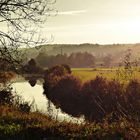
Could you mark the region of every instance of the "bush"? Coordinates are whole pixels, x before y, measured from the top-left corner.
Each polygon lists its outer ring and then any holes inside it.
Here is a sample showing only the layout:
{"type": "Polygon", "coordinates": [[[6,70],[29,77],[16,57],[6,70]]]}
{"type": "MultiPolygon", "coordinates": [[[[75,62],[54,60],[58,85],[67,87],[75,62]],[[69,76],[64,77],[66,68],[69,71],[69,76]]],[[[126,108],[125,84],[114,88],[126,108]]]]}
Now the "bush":
{"type": "Polygon", "coordinates": [[[71,74],[72,72],[70,67],[68,66],[70,65],[64,64],[61,66],[64,67],[68,74],[71,74]]]}
{"type": "Polygon", "coordinates": [[[56,83],[64,76],[70,74],[71,71],[69,66],[65,65],[58,65],[54,66],[46,70],[44,74],[44,81],[45,81],[43,85],[45,90],[45,93],[49,92],[53,86],[55,86],[56,83]]]}
{"type": "Polygon", "coordinates": [[[6,88],[0,91],[0,103],[1,107],[3,105],[7,105],[15,108],[16,109],[17,109],[23,112],[28,113],[31,111],[31,108],[33,104],[29,104],[28,102],[23,101],[23,99],[19,96],[14,94],[14,92],[12,92],[12,88],[9,86],[6,87],[6,88]]]}
{"type": "Polygon", "coordinates": [[[127,109],[127,115],[132,116],[133,116],[133,120],[134,118],[137,119],[139,118],[140,121],[140,83],[136,80],[131,80],[126,88],[125,101],[125,105],[124,107],[126,111],[127,109]]]}
{"type": "Polygon", "coordinates": [[[19,108],[20,111],[25,113],[29,113],[31,111],[31,107],[28,102],[23,102],[25,103],[20,103],[18,108],[19,108]]]}
{"type": "Polygon", "coordinates": [[[30,78],[28,82],[29,82],[29,84],[33,87],[36,85],[37,81],[35,78],[30,78]]]}
{"type": "Polygon", "coordinates": [[[104,114],[105,114],[105,110],[103,104],[103,100],[107,87],[107,83],[105,79],[101,77],[96,77],[96,79],[94,80],[89,81],[83,84],[82,90],[81,91],[81,95],[82,93],[84,100],[85,98],[85,104],[84,102],[85,108],[83,114],[85,115],[86,119],[91,121],[92,120],[101,120],[99,119],[103,118],[104,114]]]}
{"type": "MultiPolygon", "coordinates": [[[[134,80],[130,81],[128,85],[123,85],[118,82],[114,80],[109,81],[102,77],[98,77],[98,76],[93,80],[91,80],[87,82],[82,85],[82,84],[78,79],[71,75],[67,75],[65,76],[59,77],[59,79],[55,80],[55,84],[49,89],[51,90],[47,90],[48,88],[44,88],[44,93],[53,103],[59,107],[65,112],[73,116],[77,117],[81,115],[84,115],[86,120],[89,121],[101,121],[107,117],[107,116],[111,116],[109,121],[117,121],[121,118],[140,120],[140,84],[138,81],[134,80]]],[[[49,87],[49,83],[48,86],[49,87]]]]}
{"type": "Polygon", "coordinates": [[[11,79],[15,78],[16,74],[14,72],[8,71],[10,72],[0,72],[0,83],[5,84],[11,80],[11,79]]]}
{"type": "Polygon", "coordinates": [[[0,91],[0,105],[6,105],[4,104],[12,105],[13,103],[14,96],[13,95],[11,92],[12,91],[7,90],[3,89],[5,90],[0,91]]]}
{"type": "Polygon", "coordinates": [[[62,77],[51,90],[49,93],[44,92],[47,96],[56,106],[61,108],[62,110],[63,111],[74,116],[79,116],[80,112],[79,114],[79,106],[80,96],[81,82],[76,78],[70,75],[68,75],[63,77],[62,77]]]}
{"type": "Polygon", "coordinates": [[[58,76],[60,77],[63,76],[67,74],[70,74],[71,72],[70,67],[67,65],[57,65],[52,67],[47,70],[46,70],[45,74],[45,78],[46,78],[49,76],[47,75],[58,76]]]}
{"type": "Polygon", "coordinates": [[[44,70],[35,63],[37,62],[33,59],[29,60],[27,64],[23,66],[22,67],[20,70],[20,72],[24,74],[24,73],[27,74],[43,74],[44,72],[44,70]]]}
{"type": "Polygon", "coordinates": [[[120,108],[118,108],[118,104],[121,104],[121,102],[123,99],[123,86],[116,81],[112,80],[113,81],[108,81],[104,78],[100,77],[97,76],[95,79],[85,83],[83,86],[82,91],[81,91],[85,99],[85,109],[83,113],[85,116],[87,120],[94,121],[99,121],[103,120],[106,116],[112,113],[115,115],[114,118],[115,119],[119,119],[119,116],[122,115],[120,108]]]}

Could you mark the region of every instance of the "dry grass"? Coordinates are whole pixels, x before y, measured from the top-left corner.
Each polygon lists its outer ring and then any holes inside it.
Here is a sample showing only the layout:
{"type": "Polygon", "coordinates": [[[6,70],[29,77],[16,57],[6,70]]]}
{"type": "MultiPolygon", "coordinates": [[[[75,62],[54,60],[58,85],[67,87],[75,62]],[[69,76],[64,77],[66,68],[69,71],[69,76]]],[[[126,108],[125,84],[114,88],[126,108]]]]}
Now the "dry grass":
{"type": "Polygon", "coordinates": [[[93,139],[97,140],[103,139],[107,140],[118,139],[125,139],[134,140],[132,139],[138,140],[139,138],[140,131],[137,124],[130,122],[126,121],[125,119],[118,122],[115,122],[111,124],[105,121],[101,123],[96,124],[98,123],[87,124],[89,123],[81,124],[75,124],[63,122],[60,123],[50,119],[46,116],[37,112],[36,113],[32,113],[26,114],[28,113],[22,113],[15,109],[7,106],[1,106],[0,109],[0,139],[11,140],[19,139],[22,140],[35,140],[33,139],[40,140],[45,139],[49,140],[54,139],[52,140],[58,139],[56,140],[67,139],[74,139],[81,140],[93,139]]]}

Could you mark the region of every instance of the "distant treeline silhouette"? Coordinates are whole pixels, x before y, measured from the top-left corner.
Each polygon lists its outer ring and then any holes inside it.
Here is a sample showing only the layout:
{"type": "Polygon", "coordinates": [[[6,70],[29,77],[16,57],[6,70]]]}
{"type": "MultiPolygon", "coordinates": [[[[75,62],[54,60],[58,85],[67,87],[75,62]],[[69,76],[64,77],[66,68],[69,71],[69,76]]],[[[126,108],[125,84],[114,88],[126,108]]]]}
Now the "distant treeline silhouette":
{"type": "Polygon", "coordinates": [[[44,53],[40,53],[36,58],[35,60],[36,60],[38,64],[42,67],[49,67],[60,64],[67,64],[72,67],[94,67],[96,59],[92,54],[85,52],[83,53],[79,52],[77,53],[73,53],[69,55],[65,54],[59,54],[55,56],[52,56],[51,54],[51,56],[44,53]]]}

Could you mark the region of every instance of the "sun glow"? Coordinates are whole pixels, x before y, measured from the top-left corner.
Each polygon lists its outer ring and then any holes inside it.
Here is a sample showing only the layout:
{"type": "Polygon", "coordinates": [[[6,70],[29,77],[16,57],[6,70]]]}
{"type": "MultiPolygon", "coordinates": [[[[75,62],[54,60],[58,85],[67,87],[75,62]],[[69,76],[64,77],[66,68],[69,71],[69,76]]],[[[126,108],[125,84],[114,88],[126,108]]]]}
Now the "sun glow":
{"type": "Polygon", "coordinates": [[[74,3],[61,0],[62,1],[58,3],[60,9],[58,9],[58,15],[53,19],[47,21],[49,22],[47,25],[43,30],[45,36],[48,35],[52,34],[54,37],[54,43],[98,43],[102,44],[123,43],[139,43],[140,41],[140,9],[139,4],[140,6],[140,1],[138,0],[123,0],[125,1],[119,0],[107,0],[106,2],[102,0],[89,0],[85,3],[82,2],[82,0],[76,0],[78,1],[70,0],[74,2],[74,3]]]}

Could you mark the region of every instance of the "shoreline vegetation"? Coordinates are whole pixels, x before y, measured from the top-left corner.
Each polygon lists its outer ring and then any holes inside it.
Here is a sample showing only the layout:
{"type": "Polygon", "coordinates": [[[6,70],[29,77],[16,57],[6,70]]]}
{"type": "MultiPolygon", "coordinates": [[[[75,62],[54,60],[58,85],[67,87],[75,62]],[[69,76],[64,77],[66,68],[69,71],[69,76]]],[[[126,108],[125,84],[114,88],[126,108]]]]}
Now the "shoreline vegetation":
{"type": "Polygon", "coordinates": [[[41,140],[45,139],[50,140],[60,140],[64,139],[69,140],[69,139],[78,140],[85,140],[89,139],[102,140],[113,140],[111,139],[118,140],[126,140],[124,139],[131,140],[139,140],[139,136],[140,132],[138,123],[133,123],[127,120],[123,119],[123,118],[116,122],[110,123],[105,120],[101,123],[94,123],[76,124],[64,122],[60,122],[53,120],[42,114],[38,112],[30,113],[26,113],[19,111],[14,108],[4,105],[6,106],[0,106],[0,113],[1,111],[0,120],[0,139],[9,140],[14,140],[18,139],[23,140],[41,140]]]}
{"type": "MultiPolygon", "coordinates": [[[[7,102],[7,98],[8,96],[12,102],[14,97],[11,98],[11,94],[4,98],[4,102],[1,102],[0,109],[0,139],[10,140],[14,140],[18,139],[23,140],[45,140],[43,139],[52,140],[60,140],[64,139],[69,140],[88,140],[92,139],[97,140],[139,140],[140,138],[140,127],[139,118],[137,119],[137,115],[132,113],[135,117],[135,118],[131,117],[127,117],[121,116],[119,118],[115,119],[110,113],[103,118],[102,120],[98,121],[90,121],[86,120],[85,123],[78,124],[70,122],[64,122],[66,121],[61,122],[54,120],[48,116],[41,113],[37,111],[35,112],[30,112],[31,107],[27,102],[17,101],[16,104],[12,105],[8,102],[5,103],[5,98],[7,102]]],[[[95,76],[102,76],[103,80],[105,78],[104,75],[111,74],[113,75],[108,75],[107,80],[109,83],[109,79],[113,77],[116,73],[116,69],[110,70],[112,69],[72,69],[72,72],[68,67],[67,69],[70,74],[76,78],[80,77],[83,81],[82,82],[83,85],[84,83],[88,84],[92,81],[98,77],[95,76]]],[[[54,87],[59,89],[59,80],[60,82],[64,79],[66,70],[59,66],[57,66],[45,71],[47,74],[45,77],[45,82],[48,80],[52,82],[50,86],[53,84],[54,87]],[[50,74],[53,77],[46,77],[50,74]],[[55,79],[55,76],[58,76],[57,79],[55,79]]],[[[28,79],[20,77],[16,78],[17,82],[21,82],[28,79]]],[[[62,105],[58,103],[59,99],[56,104],[59,108],[62,105]]],[[[137,100],[139,100],[139,90],[136,96],[138,96],[137,100]]],[[[139,115],[139,103],[137,107],[139,115]]],[[[99,87],[99,92],[103,89],[99,87]]],[[[130,90],[133,91],[133,88],[130,87],[130,90]]],[[[63,91],[62,96],[60,95],[63,99],[63,91]]],[[[139,71],[135,72],[139,74],[139,71]]],[[[139,88],[139,83],[138,86],[139,88]]],[[[88,90],[87,93],[88,95],[88,90]]]]}
{"type": "MultiPolygon", "coordinates": [[[[85,82],[89,80],[92,80],[96,78],[96,76],[101,76],[108,79],[108,80],[112,80],[112,79],[116,78],[116,74],[119,68],[120,67],[115,67],[113,68],[71,68],[72,71],[72,75],[77,77],[78,78],[83,82],[85,82]]],[[[16,75],[12,80],[11,78],[11,82],[23,82],[27,81],[28,77],[37,77],[38,83],[39,84],[41,84],[41,80],[43,83],[43,74],[24,74],[20,75],[16,74],[16,75]]],[[[140,78],[140,67],[135,68],[134,66],[133,71],[133,79],[137,79],[139,82],[140,78]]],[[[124,68],[122,67],[121,69],[123,70],[124,68]]]]}

